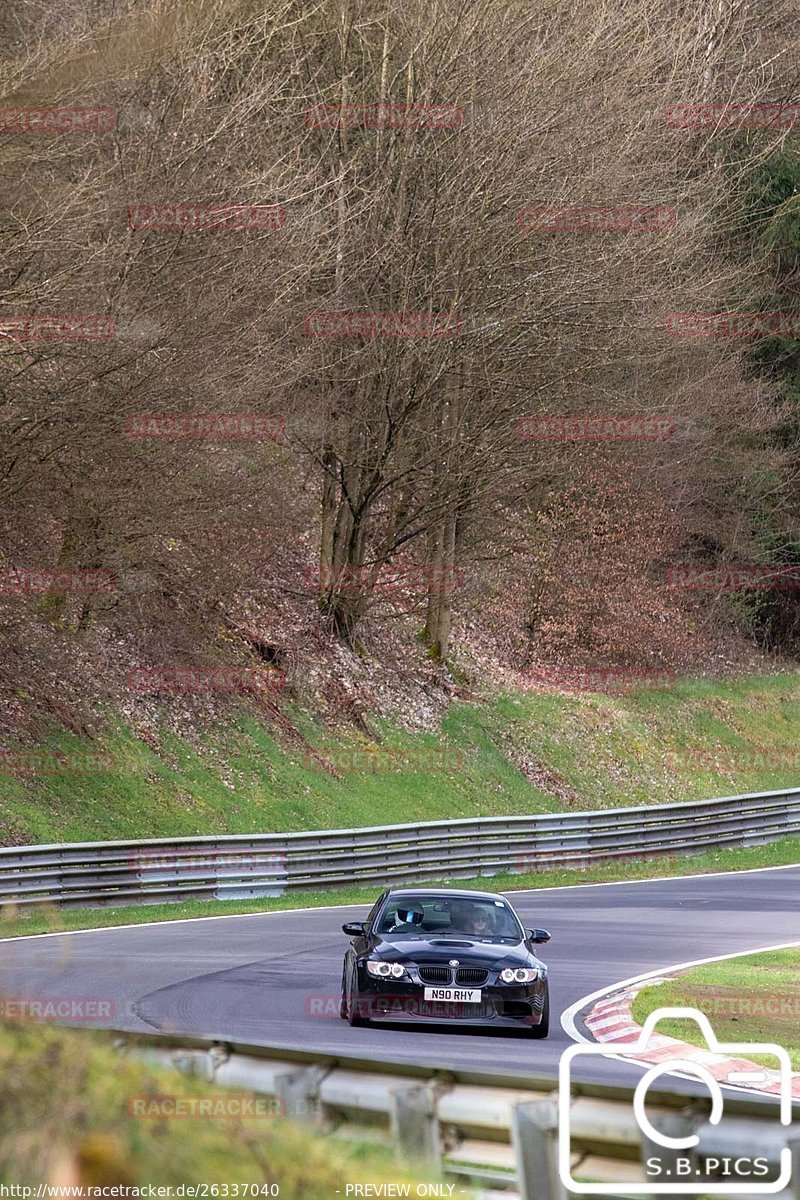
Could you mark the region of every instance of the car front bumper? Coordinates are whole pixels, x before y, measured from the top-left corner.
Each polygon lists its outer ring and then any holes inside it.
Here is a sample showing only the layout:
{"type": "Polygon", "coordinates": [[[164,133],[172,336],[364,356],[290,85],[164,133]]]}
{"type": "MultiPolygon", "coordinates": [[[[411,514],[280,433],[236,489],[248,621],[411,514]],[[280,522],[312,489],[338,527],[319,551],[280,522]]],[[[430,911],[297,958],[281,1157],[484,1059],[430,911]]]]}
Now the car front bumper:
{"type": "Polygon", "coordinates": [[[425,985],[411,980],[382,979],[370,975],[361,963],[357,970],[358,995],[354,997],[360,1017],[374,1021],[421,1022],[436,1024],[469,1024],[487,1027],[535,1027],[541,1023],[548,989],[548,979],[540,979],[527,984],[487,984],[480,987],[481,999],[478,1004],[449,1001],[425,1001],[425,985]]]}

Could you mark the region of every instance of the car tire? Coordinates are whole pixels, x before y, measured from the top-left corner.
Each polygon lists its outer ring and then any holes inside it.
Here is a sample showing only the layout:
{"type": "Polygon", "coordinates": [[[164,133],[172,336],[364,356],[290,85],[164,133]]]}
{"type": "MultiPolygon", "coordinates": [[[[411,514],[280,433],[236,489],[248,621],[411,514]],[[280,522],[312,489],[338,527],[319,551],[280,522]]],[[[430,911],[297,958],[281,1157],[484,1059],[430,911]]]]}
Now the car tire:
{"type": "Polygon", "coordinates": [[[346,1020],[348,1017],[348,1011],[346,991],[346,970],[343,966],[340,995],[340,1003],[339,1014],[340,1018],[346,1020]]]}
{"type": "MultiPolygon", "coordinates": [[[[357,1013],[358,1003],[358,998],[353,996],[353,988],[349,988],[346,993],[347,999],[347,1018],[348,1022],[351,1027],[358,1027],[363,1026],[367,1023],[366,1019],[357,1013]]],[[[351,976],[351,982],[355,985],[355,971],[351,976]]]]}
{"type": "Polygon", "coordinates": [[[549,989],[546,995],[542,1014],[542,1018],[539,1025],[530,1027],[529,1036],[538,1040],[547,1038],[549,1034],[550,1004],[549,999],[549,989]]]}

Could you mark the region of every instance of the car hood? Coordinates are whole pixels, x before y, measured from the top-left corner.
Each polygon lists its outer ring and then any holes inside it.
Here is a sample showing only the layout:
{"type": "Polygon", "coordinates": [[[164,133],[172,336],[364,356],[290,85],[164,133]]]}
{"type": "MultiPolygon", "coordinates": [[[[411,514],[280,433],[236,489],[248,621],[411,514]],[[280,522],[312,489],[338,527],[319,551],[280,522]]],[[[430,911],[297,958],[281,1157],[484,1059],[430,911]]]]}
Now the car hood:
{"type": "Polygon", "coordinates": [[[450,959],[458,959],[460,965],[492,965],[504,960],[514,964],[523,964],[535,957],[526,943],[488,942],[458,937],[432,936],[426,939],[413,939],[402,937],[395,940],[390,935],[380,936],[375,935],[373,953],[390,961],[401,961],[408,960],[419,963],[434,963],[447,964],[450,959]]]}

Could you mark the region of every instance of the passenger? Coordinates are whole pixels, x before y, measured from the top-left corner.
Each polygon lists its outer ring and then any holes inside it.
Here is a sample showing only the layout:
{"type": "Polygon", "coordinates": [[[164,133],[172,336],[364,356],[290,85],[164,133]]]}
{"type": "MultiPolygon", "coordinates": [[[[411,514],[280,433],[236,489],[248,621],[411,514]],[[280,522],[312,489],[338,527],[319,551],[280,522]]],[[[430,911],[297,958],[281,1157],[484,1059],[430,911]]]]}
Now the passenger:
{"type": "Polygon", "coordinates": [[[472,936],[477,937],[486,937],[491,935],[493,931],[490,919],[489,914],[485,908],[481,906],[474,906],[472,911],[469,915],[468,920],[467,932],[472,936]]]}
{"type": "Polygon", "coordinates": [[[488,913],[484,907],[465,901],[454,902],[451,908],[451,929],[472,936],[489,936],[493,931],[491,921],[488,913]]]}

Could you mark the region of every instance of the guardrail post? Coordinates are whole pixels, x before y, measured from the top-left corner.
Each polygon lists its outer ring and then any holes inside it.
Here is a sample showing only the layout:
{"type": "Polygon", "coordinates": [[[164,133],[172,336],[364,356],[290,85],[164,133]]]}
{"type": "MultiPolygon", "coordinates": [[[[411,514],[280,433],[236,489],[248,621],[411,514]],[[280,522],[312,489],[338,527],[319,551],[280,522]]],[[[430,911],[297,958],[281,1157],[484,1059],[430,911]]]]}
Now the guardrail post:
{"type": "Polygon", "coordinates": [[[788,1186],[788,1194],[800,1200],[800,1135],[790,1135],[788,1141],[792,1154],[792,1172],[791,1179],[788,1186]]]}
{"type": "Polygon", "coordinates": [[[546,1099],[515,1104],[512,1108],[511,1139],[514,1148],[517,1165],[520,1200],[568,1200],[568,1194],[560,1180],[558,1168],[558,1105],[555,1095],[546,1099]]]}
{"type": "Polygon", "coordinates": [[[327,1072],[319,1067],[311,1066],[292,1071],[282,1072],[275,1077],[275,1095],[281,1105],[281,1115],[291,1118],[309,1120],[319,1118],[319,1106],[317,1101],[320,1081],[327,1072]]]}
{"type": "MultiPolygon", "coordinates": [[[[640,1140],[641,1161],[646,1174],[646,1166],[649,1158],[658,1158],[660,1173],[657,1179],[653,1178],[651,1182],[673,1182],[682,1180],[678,1168],[678,1159],[689,1157],[695,1170],[698,1161],[696,1155],[666,1147],[655,1142],[642,1131],[640,1140]]],[[[696,1132],[703,1119],[692,1108],[660,1114],[657,1121],[658,1131],[668,1137],[684,1138],[696,1132]]],[[[686,1192],[681,1191],[681,1200],[694,1200],[703,1193],[687,1188],[686,1192]]]]}
{"type": "Polygon", "coordinates": [[[441,1139],[436,1104],[435,1086],[423,1084],[412,1086],[403,1086],[392,1091],[390,1095],[391,1104],[390,1117],[392,1137],[404,1156],[440,1163],[441,1158],[441,1139]]]}

